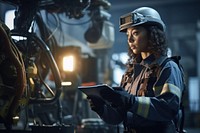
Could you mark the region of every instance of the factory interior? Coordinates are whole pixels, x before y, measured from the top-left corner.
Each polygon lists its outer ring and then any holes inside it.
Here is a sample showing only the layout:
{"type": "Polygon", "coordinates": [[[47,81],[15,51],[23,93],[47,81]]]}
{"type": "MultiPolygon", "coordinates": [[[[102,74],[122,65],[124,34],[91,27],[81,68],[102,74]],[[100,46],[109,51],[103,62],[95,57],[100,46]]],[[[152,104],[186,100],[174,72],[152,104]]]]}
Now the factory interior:
{"type": "MultiPolygon", "coordinates": [[[[183,102],[185,111],[184,124],[184,129],[189,133],[200,133],[200,0],[97,0],[0,0],[0,12],[1,26],[6,27],[6,32],[10,35],[12,39],[10,48],[12,52],[2,50],[7,44],[0,44],[0,132],[9,130],[12,133],[40,132],[57,133],[120,133],[124,131],[122,125],[110,125],[104,122],[90,107],[87,100],[87,96],[78,89],[79,86],[91,86],[101,84],[107,84],[111,86],[118,86],[125,71],[125,64],[128,58],[127,52],[128,48],[126,34],[119,32],[119,19],[121,15],[130,12],[139,7],[151,7],[157,10],[160,14],[166,26],[167,42],[169,46],[169,55],[181,55],[181,61],[186,77],[186,89],[184,95],[183,102]],[[18,68],[16,73],[12,67],[18,68]],[[11,58],[14,53],[15,58],[11,58]]],[[[1,36],[0,43],[4,40],[1,36]]]]}

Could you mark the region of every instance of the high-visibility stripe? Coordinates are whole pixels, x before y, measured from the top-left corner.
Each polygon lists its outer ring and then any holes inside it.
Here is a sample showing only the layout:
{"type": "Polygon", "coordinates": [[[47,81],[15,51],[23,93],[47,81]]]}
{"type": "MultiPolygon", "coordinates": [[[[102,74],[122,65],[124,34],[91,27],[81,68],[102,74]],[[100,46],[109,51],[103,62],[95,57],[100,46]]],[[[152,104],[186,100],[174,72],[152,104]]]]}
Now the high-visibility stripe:
{"type": "Polygon", "coordinates": [[[161,94],[168,92],[172,93],[178,96],[179,98],[180,100],[181,98],[181,92],[180,88],[179,88],[176,86],[172,84],[168,83],[167,83],[165,84],[164,84],[161,94]]]}
{"type": "Polygon", "coordinates": [[[163,86],[155,86],[157,87],[153,87],[153,89],[155,96],[161,95],[160,94],[162,90],[163,86]]]}
{"type": "Polygon", "coordinates": [[[148,97],[137,97],[138,101],[138,105],[137,114],[142,116],[146,118],[148,116],[150,105],[150,98],[148,97]]]}

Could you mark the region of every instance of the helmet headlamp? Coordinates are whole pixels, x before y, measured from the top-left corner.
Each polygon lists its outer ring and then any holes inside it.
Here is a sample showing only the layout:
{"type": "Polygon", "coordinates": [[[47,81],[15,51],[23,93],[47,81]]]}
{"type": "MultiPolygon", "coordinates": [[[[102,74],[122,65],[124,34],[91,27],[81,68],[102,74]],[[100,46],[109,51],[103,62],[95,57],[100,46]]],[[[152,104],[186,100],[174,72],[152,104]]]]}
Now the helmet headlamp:
{"type": "Polygon", "coordinates": [[[130,13],[120,17],[120,31],[122,31],[126,29],[131,26],[134,26],[147,22],[147,21],[143,15],[138,13],[134,13],[132,12],[130,13]]]}

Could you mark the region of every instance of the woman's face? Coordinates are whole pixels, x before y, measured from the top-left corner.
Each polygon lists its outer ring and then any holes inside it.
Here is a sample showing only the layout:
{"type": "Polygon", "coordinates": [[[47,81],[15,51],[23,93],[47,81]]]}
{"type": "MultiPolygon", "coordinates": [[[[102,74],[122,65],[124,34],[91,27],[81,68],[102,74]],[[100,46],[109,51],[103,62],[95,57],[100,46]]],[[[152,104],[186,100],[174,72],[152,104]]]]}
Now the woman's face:
{"type": "Polygon", "coordinates": [[[138,26],[136,27],[131,27],[127,29],[127,34],[129,47],[130,47],[134,54],[139,54],[146,53],[150,52],[148,50],[148,36],[147,31],[144,27],[138,26]]]}

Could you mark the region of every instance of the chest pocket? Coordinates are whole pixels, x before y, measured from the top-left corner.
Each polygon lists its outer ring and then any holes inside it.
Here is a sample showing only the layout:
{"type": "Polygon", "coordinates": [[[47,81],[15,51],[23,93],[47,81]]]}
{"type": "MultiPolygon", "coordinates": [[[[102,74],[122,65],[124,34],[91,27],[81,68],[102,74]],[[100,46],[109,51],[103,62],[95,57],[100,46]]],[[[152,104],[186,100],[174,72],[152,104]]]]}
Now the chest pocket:
{"type": "Polygon", "coordinates": [[[150,96],[148,97],[154,96],[154,94],[153,87],[155,83],[157,80],[158,74],[160,70],[160,69],[159,65],[155,65],[155,64],[153,65],[148,68],[147,67],[145,71],[142,76],[142,77],[139,82],[139,89],[137,91],[137,95],[140,96],[150,96]]]}

